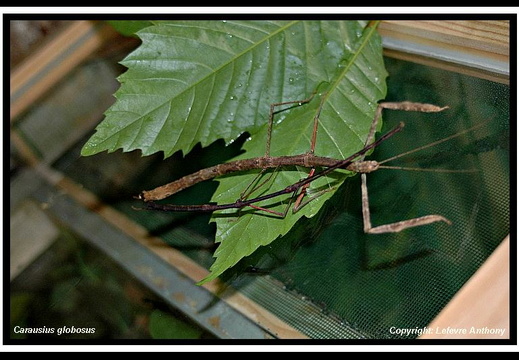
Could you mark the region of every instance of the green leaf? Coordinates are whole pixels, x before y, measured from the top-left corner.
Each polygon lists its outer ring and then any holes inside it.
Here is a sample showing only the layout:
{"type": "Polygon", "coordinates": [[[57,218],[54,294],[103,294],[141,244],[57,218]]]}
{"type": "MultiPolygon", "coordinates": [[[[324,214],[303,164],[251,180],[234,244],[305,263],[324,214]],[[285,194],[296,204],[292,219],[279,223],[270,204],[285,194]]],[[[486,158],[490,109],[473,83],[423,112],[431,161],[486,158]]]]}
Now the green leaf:
{"type": "MultiPolygon", "coordinates": [[[[337,65],[351,54],[351,44],[357,44],[365,22],[332,21],[172,21],[158,22],[137,32],[143,44],[121,62],[129,69],[118,78],[122,85],[115,95],[117,101],[106,111],[104,120],[97,126],[96,131],[81,150],[83,156],[120,149],[124,151],[141,150],[144,156],[163,151],[166,158],[179,150],[187,153],[198,143],[205,146],[220,138],[230,143],[245,131],[253,134],[266,123],[270,104],[282,101],[304,98],[314,91],[319,83],[333,78],[337,70],[337,65]]],[[[359,89],[357,96],[362,97],[363,89],[359,89]]]]}
{"type": "MultiPolygon", "coordinates": [[[[331,76],[326,78],[328,85],[319,89],[322,94],[309,103],[283,113],[285,117],[273,128],[271,156],[302,154],[308,151],[315,117],[322,101],[323,106],[319,118],[319,126],[315,154],[342,159],[362,148],[372,122],[377,103],[386,93],[385,81],[386,73],[383,62],[381,41],[374,28],[369,27],[364,30],[362,38],[354,37],[344,43],[342,48],[335,49],[343,60],[335,64],[335,73],[329,72],[331,76]]],[[[290,209],[284,219],[253,209],[227,210],[212,215],[217,225],[216,242],[221,243],[215,253],[216,260],[211,268],[211,274],[199,283],[200,284],[213,279],[237,263],[240,259],[253,253],[258,247],[267,245],[279,237],[287,233],[301,217],[313,217],[332,195],[349,174],[345,172],[336,172],[311,183],[308,196],[319,195],[294,214],[290,209]]],[[[242,173],[218,179],[219,186],[212,200],[218,203],[231,203],[240,198],[241,194],[256,177],[258,173],[242,173]]],[[[286,168],[274,172],[271,179],[263,185],[260,192],[253,193],[251,197],[280,190],[308,176],[308,169],[286,168]]],[[[239,158],[264,156],[267,130],[265,125],[244,147],[247,152],[239,158]]],[[[256,205],[282,213],[289,204],[292,193],[283,197],[269,200],[256,205]]],[[[350,23],[346,25],[355,32],[362,31],[358,24],[350,23]]],[[[341,39],[348,39],[346,35],[341,39]]]]}

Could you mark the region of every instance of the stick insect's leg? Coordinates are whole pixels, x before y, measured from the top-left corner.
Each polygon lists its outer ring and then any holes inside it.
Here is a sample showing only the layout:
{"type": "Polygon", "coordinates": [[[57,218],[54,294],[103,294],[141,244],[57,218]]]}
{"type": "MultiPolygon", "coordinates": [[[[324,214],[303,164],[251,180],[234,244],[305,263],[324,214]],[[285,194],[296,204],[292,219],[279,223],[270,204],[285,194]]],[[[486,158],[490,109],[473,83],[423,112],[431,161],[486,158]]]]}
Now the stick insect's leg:
{"type": "MultiPolygon", "coordinates": [[[[293,213],[295,213],[308,203],[308,201],[302,201],[304,197],[307,193],[307,190],[310,184],[305,184],[307,185],[303,185],[299,194],[297,197],[293,207],[293,213]]],[[[313,176],[315,172],[315,168],[311,168],[310,173],[309,171],[308,177],[309,177],[313,176]]]]}
{"type": "MultiPolygon", "coordinates": [[[[310,196],[304,201],[302,201],[304,195],[308,195],[305,187],[305,192],[301,192],[297,198],[295,204],[294,202],[293,211],[295,213],[312,201],[327,192],[334,190],[335,187],[331,187],[323,190],[321,190],[310,196]]],[[[311,176],[310,173],[309,176],[311,176]]]]}
{"type": "Polygon", "coordinates": [[[449,108],[448,106],[442,107],[430,104],[418,103],[406,101],[402,102],[383,102],[378,104],[365,144],[365,146],[369,144],[373,141],[377,125],[383,109],[399,110],[403,111],[430,112],[439,112],[449,108]]]}
{"type": "MultiPolygon", "coordinates": [[[[435,222],[442,221],[450,225],[451,221],[440,215],[428,215],[398,222],[374,227],[371,224],[367,183],[367,174],[362,172],[361,177],[362,211],[364,228],[364,232],[370,234],[378,234],[394,232],[399,232],[408,228],[430,224],[435,222]]],[[[449,107],[440,107],[429,104],[415,103],[414,102],[390,102],[380,103],[377,108],[365,145],[369,144],[373,139],[377,124],[383,109],[425,112],[438,112],[446,109],[449,107]]]]}
{"type": "Polygon", "coordinates": [[[375,227],[372,227],[370,217],[368,194],[366,178],[366,174],[361,174],[362,209],[364,228],[364,232],[370,234],[377,234],[399,232],[406,229],[417,226],[421,226],[440,221],[442,221],[450,225],[453,223],[441,215],[428,215],[420,217],[375,227]]]}
{"type": "Polygon", "coordinates": [[[263,181],[257,185],[255,185],[263,175],[266,171],[268,169],[262,169],[249,184],[245,189],[240,195],[240,200],[246,200],[249,196],[260,188],[268,182],[270,181],[276,170],[275,170],[263,181]]]}
{"type": "Polygon", "coordinates": [[[296,196],[297,192],[294,192],[283,212],[280,212],[266,208],[250,204],[248,206],[257,210],[259,210],[264,211],[270,214],[275,215],[281,218],[285,218],[291,205],[293,201],[296,196]]]}
{"type": "MultiPolygon", "coordinates": [[[[267,129],[267,135],[265,157],[266,158],[270,157],[270,149],[272,133],[274,112],[276,107],[280,106],[293,104],[297,104],[301,105],[310,102],[313,98],[317,92],[313,92],[308,98],[303,100],[289,101],[284,102],[274,103],[270,105],[268,128],[267,129]]],[[[242,200],[247,197],[270,180],[273,175],[275,171],[264,181],[250,190],[249,189],[264,173],[265,169],[263,169],[253,181],[247,187],[241,195],[242,200]]],[[[282,217],[283,218],[285,217],[288,211],[288,207],[284,212],[279,212],[275,211],[255,205],[249,205],[249,207],[282,217]]],[[[313,138],[312,143],[313,141],[312,153],[315,146],[315,141],[313,138]]],[[[316,131],[315,128],[316,125],[314,123],[314,132],[316,131]]],[[[289,207],[292,202],[292,197],[289,205],[289,207]]]]}
{"type": "MultiPolygon", "coordinates": [[[[323,97],[320,104],[317,112],[314,118],[314,122],[309,154],[314,154],[317,137],[317,133],[319,121],[320,114],[324,103],[324,97],[323,97]]],[[[302,187],[300,192],[294,203],[293,212],[295,213],[304,206],[315,197],[312,198],[308,201],[302,201],[307,192],[307,190],[310,185],[309,183],[302,187]]],[[[307,177],[312,177],[315,173],[315,168],[311,168],[311,169],[307,177]]]]}
{"type": "Polygon", "coordinates": [[[270,148],[272,133],[273,124],[273,120],[275,109],[276,107],[285,105],[294,104],[298,104],[300,105],[305,104],[311,101],[315,95],[317,93],[313,92],[307,99],[294,101],[288,101],[284,102],[274,103],[270,105],[269,120],[267,132],[267,136],[266,147],[265,157],[269,157],[270,155],[270,148]]]}

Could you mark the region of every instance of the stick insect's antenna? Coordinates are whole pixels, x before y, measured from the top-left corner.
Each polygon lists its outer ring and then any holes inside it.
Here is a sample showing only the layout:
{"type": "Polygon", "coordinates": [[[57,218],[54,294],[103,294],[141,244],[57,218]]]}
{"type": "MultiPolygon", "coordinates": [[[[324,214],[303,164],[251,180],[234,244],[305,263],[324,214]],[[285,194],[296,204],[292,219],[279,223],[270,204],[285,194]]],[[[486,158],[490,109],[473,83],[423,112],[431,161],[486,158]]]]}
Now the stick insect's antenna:
{"type": "MultiPolygon", "coordinates": [[[[397,155],[379,162],[377,163],[380,165],[388,162],[408,155],[425,149],[431,147],[435,146],[465,134],[473,131],[487,124],[486,123],[482,123],[447,137],[425,145],[419,147],[397,155]]],[[[434,169],[424,169],[425,171],[432,170],[436,170],[434,169]]],[[[389,168],[394,168],[392,167],[386,167],[389,168]]],[[[380,166],[382,168],[386,168],[384,167],[380,166]]]]}

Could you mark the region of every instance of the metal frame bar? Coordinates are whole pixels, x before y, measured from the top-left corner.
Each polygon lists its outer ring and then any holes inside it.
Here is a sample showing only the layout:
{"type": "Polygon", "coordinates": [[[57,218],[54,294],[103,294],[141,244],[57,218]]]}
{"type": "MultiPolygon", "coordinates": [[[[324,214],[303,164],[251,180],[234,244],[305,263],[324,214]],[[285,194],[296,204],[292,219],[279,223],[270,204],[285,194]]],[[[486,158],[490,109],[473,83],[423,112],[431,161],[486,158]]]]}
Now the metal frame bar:
{"type": "Polygon", "coordinates": [[[201,327],[220,338],[227,339],[257,339],[274,338],[275,336],[204,288],[195,285],[194,281],[159,257],[129,236],[110,224],[100,215],[86,208],[67,195],[60,194],[59,190],[46,183],[32,195],[37,201],[47,204],[47,212],[54,218],[70,228],[95,247],[108,254],[114,261],[148,287],[155,293],[163,298],[167,303],[183,312],[201,327]]]}

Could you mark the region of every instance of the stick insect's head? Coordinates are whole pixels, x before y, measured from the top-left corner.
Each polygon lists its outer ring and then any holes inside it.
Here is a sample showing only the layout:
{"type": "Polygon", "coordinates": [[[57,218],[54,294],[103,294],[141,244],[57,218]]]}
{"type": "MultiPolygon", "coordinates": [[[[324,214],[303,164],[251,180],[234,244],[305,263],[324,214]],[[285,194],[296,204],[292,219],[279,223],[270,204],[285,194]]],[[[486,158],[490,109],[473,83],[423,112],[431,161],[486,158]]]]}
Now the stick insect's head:
{"type": "Polygon", "coordinates": [[[351,163],[347,168],[348,170],[359,173],[369,173],[375,171],[379,168],[379,165],[377,161],[371,160],[367,160],[363,161],[356,161],[351,163]]]}

